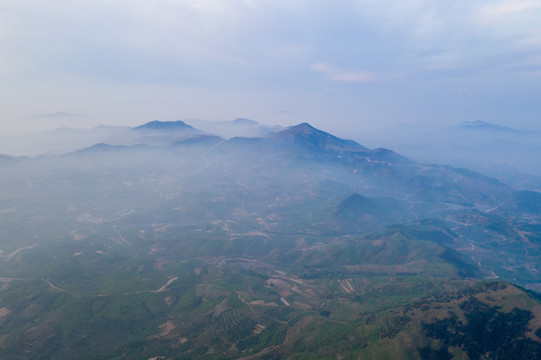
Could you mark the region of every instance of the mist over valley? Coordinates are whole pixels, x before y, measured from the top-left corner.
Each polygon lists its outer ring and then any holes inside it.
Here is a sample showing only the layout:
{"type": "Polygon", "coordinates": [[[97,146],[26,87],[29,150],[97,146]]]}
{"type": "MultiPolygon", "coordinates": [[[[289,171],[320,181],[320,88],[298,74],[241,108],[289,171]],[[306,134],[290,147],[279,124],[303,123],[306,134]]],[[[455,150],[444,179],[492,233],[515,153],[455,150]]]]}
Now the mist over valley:
{"type": "Polygon", "coordinates": [[[2,144],[13,153],[1,156],[0,261],[0,354],[7,359],[73,358],[90,359],[112,358],[223,359],[371,357],[400,359],[465,358],[537,358],[541,352],[540,262],[541,258],[541,193],[462,168],[417,161],[386,148],[368,148],[353,140],[343,139],[304,123],[288,127],[262,125],[249,119],[224,122],[184,121],[152,121],[136,127],[99,127],[86,130],[64,129],[18,137],[2,144]]]}

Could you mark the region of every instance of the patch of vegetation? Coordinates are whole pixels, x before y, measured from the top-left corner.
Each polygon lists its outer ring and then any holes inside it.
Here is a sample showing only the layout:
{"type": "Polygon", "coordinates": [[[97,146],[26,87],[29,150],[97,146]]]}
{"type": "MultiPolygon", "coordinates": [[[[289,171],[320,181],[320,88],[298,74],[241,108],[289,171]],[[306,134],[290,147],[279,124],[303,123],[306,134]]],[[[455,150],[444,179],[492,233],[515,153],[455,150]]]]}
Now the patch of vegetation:
{"type": "MultiPolygon", "coordinates": [[[[441,340],[447,346],[458,346],[463,348],[467,353],[470,359],[475,360],[486,358],[517,359],[536,358],[541,355],[541,344],[523,336],[528,330],[527,326],[532,317],[530,311],[515,308],[507,313],[500,311],[495,307],[491,307],[481,302],[472,296],[460,306],[465,316],[465,323],[455,316],[424,325],[424,329],[429,337],[441,340]]],[[[441,351],[435,353],[431,350],[427,354],[440,354],[441,351]]]]}

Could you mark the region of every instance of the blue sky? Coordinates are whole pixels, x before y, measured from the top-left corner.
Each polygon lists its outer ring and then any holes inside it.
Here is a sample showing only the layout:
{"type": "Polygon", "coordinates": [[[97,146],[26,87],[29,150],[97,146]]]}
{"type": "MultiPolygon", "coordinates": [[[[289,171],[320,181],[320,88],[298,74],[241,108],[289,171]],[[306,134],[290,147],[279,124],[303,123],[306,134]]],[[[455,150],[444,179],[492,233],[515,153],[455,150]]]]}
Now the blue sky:
{"type": "Polygon", "coordinates": [[[465,121],[481,120],[521,128],[540,129],[541,106],[541,0],[450,1],[410,0],[287,0],[16,0],[0,0],[0,134],[11,134],[62,127],[91,127],[99,124],[118,125],[137,125],[154,119],[169,120],[192,118],[211,120],[230,120],[241,116],[265,123],[288,125],[307,121],[323,129],[342,135],[392,128],[401,124],[444,126],[465,121]]]}

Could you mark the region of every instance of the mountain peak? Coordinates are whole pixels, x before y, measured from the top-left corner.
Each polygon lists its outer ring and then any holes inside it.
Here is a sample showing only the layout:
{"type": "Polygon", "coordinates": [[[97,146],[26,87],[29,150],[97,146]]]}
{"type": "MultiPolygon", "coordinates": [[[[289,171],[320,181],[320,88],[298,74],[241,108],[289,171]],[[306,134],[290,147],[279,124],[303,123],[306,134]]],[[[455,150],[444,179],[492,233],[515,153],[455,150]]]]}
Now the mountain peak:
{"type": "Polygon", "coordinates": [[[275,133],[273,137],[300,145],[307,146],[324,150],[366,150],[366,148],[352,140],[345,140],[318,129],[306,122],[304,122],[286,129],[277,133],[275,133]]]}
{"type": "Polygon", "coordinates": [[[276,133],[276,137],[284,139],[295,140],[302,138],[306,139],[308,136],[313,137],[312,140],[316,140],[316,138],[327,138],[325,139],[333,138],[337,138],[330,134],[315,128],[308,123],[304,122],[297,125],[291,126],[282,131],[276,133]]]}
{"type": "Polygon", "coordinates": [[[315,131],[328,134],[314,127],[308,123],[306,122],[304,122],[297,125],[290,127],[290,129],[294,129],[298,131],[307,132],[311,132],[315,131]]]}
{"type": "Polygon", "coordinates": [[[98,143],[88,147],[77,150],[73,152],[67,154],[81,154],[100,153],[104,153],[112,151],[115,151],[127,149],[130,147],[123,145],[112,145],[105,143],[98,143]]]}
{"type": "Polygon", "coordinates": [[[250,125],[258,125],[258,122],[256,121],[244,118],[238,118],[234,120],[233,119],[233,123],[237,124],[250,125]]]}
{"type": "Polygon", "coordinates": [[[135,129],[140,129],[161,130],[190,130],[194,129],[193,127],[180,120],[176,121],[161,121],[155,120],[149,122],[145,124],[134,128],[135,129]]]}
{"type": "Polygon", "coordinates": [[[463,128],[474,129],[486,129],[491,130],[508,131],[512,131],[512,132],[516,131],[516,130],[512,128],[494,124],[487,122],[479,120],[475,121],[465,121],[461,122],[459,126],[463,128]]]}

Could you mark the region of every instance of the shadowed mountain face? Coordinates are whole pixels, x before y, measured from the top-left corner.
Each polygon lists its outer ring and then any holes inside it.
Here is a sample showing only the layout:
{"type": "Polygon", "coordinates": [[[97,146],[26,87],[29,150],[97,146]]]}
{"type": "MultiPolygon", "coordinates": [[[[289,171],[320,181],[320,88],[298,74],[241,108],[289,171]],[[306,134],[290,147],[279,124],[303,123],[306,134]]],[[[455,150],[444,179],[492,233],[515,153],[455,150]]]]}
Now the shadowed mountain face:
{"type": "Polygon", "coordinates": [[[420,128],[413,129],[409,128],[391,129],[380,137],[383,144],[404,155],[418,161],[434,163],[443,163],[459,167],[464,167],[496,178],[508,184],[522,189],[535,190],[541,189],[541,164],[538,160],[538,155],[541,151],[540,132],[516,129],[482,121],[470,121],[438,129],[431,130],[420,128]]]}
{"type": "MultiPolygon", "coordinates": [[[[137,134],[137,144],[99,142],[80,150],[57,156],[0,157],[0,354],[2,358],[167,358],[295,358],[367,357],[380,353],[382,358],[490,358],[494,353],[509,355],[509,349],[498,342],[471,345],[468,339],[501,335],[496,328],[514,329],[505,341],[517,344],[519,356],[539,355],[541,309],[535,296],[500,279],[541,291],[538,268],[541,258],[541,221],[539,193],[517,191],[496,180],[470,171],[446,166],[421,164],[386,149],[370,149],[303,124],[255,137],[233,137],[226,139],[180,122],[166,123],[152,122],[127,132],[137,134]]],[[[230,126],[258,127],[245,119],[230,126]]]]}
{"type": "Polygon", "coordinates": [[[196,134],[204,133],[181,121],[164,122],[160,121],[152,121],[134,128],[114,126],[99,126],[88,130],[64,128],[41,133],[30,134],[12,137],[0,137],[0,153],[15,155],[37,156],[42,155],[57,155],[75,151],[101,143],[112,145],[118,145],[131,146],[140,144],[159,145],[166,145],[175,141],[180,141],[192,137],[196,134]]]}
{"type": "Polygon", "coordinates": [[[351,140],[344,140],[327,133],[320,130],[316,129],[307,123],[303,123],[296,126],[293,126],[287,129],[271,135],[272,138],[295,144],[315,150],[323,151],[327,150],[344,151],[355,149],[362,150],[366,150],[366,148],[351,140]]]}
{"type": "Polygon", "coordinates": [[[243,118],[238,118],[232,121],[206,121],[190,119],[185,121],[189,123],[189,124],[208,133],[227,139],[234,137],[262,137],[277,131],[283,130],[283,127],[279,126],[268,126],[260,124],[256,121],[243,118]]]}
{"type": "Polygon", "coordinates": [[[478,120],[479,121],[465,121],[460,124],[459,127],[468,129],[486,131],[486,130],[493,131],[516,132],[517,132],[515,129],[486,122],[478,120]]]}

